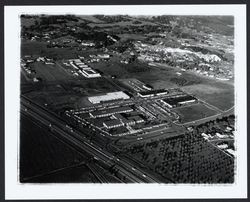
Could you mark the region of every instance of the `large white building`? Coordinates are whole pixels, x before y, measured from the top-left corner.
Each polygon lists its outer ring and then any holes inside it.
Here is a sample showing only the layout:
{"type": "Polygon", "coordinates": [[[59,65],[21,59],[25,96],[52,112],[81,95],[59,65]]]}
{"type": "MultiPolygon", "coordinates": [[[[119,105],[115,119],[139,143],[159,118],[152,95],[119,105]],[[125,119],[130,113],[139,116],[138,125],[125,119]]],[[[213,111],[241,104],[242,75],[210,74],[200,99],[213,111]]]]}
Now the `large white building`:
{"type": "Polygon", "coordinates": [[[107,101],[109,101],[123,99],[129,99],[130,97],[125,93],[121,91],[117,91],[119,92],[111,92],[104,95],[96,96],[94,96],[88,97],[88,99],[91,103],[96,104],[107,101]]]}

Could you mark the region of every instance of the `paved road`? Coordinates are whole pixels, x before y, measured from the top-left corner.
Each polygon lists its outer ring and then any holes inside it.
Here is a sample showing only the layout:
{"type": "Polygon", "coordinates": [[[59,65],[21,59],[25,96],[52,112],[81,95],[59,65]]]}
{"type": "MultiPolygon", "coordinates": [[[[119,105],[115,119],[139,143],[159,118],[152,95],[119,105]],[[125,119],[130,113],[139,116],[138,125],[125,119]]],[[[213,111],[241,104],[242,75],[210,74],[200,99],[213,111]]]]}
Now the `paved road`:
{"type": "Polygon", "coordinates": [[[63,121],[59,119],[50,112],[45,109],[38,106],[31,101],[22,96],[21,103],[22,108],[21,109],[23,112],[28,114],[51,128],[59,137],[68,142],[79,150],[90,153],[92,155],[98,158],[98,160],[105,164],[109,166],[113,165],[117,168],[119,173],[131,182],[135,182],[139,183],[144,182],[151,183],[162,182],[153,176],[147,174],[139,168],[134,168],[134,165],[127,161],[125,161],[114,156],[110,153],[101,149],[92,142],[89,142],[83,134],[75,130],[71,131],[70,132],[63,121]]]}

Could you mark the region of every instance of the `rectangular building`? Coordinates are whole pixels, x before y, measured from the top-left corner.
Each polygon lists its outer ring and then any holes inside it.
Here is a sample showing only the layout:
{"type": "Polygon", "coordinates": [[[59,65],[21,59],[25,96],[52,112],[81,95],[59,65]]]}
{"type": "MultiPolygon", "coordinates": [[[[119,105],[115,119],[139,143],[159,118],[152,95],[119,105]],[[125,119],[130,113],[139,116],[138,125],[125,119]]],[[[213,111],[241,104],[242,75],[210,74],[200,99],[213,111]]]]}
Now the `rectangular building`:
{"type": "Polygon", "coordinates": [[[171,108],[179,106],[183,106],[184,105],[193,103],[197,102],[197,99],[194,97],[189,95],[186,95],[182,96],[174,97],[163,99],[162,102],[167,105],[167,106],[171,108]]]}
{"type": "Polygon", "coordinates": [[[81,70],[82,75],[83,75],[88,78],[92,78],[101,77],[100,73],[98,73],[94,70],[90,68],[85,68],[81,70]]]}
{"type": "Polygon", "coordinates": [[[164,95],[168,94],[168,91],[164,89],[156,89],[158,90],[153,90],[138,92],[138,95],[141,97],[151,97],[155,96],[164,95]]]}
{"type": "Polygon", "coordinates": [[[124,113],[132,112],[133,110],[133,109],[127,106],[123,106],[125,107],[108,108],[110,109],[102,110],[94,111],[89,113],[91,117],[95,118],[102,117],[110,116],[115,114],[124,113]]]}
{"type": "Polygon", "coordinates": [[[117,114],[113,115],[114,118],[121,121],[123,123],[125,124],[123,125],[135,125],[136,123],[140,123],[144,122],[144,119],[137,115],[128,117],[125,117],[120,114],[117,114]]]}
{"type": "Polygon", "coordinates": [[[120,127],[124,125],[120,120],[114,119],[112,120],[110,120],[103,122],[104,127],[108,128],[109,129],[120,127]]]}
{"type": "Polygon", "coordinates": [[[88,97],[88,99],[91,103],[96,104],[107,101],[110,101],[124,99],[129,99],[130,97],[125,93],[121,91],[117,91],[119,92],[114,92],[108,93],[104,95],[96,96],[88,97]]]}
{"type": "Polygon", "coordinates": [[[128,118],[128,120],[132,120],[136,123],[140,123],[144,122],[144,119],[137,115],[138,116],[133,116],[128,118]]]}

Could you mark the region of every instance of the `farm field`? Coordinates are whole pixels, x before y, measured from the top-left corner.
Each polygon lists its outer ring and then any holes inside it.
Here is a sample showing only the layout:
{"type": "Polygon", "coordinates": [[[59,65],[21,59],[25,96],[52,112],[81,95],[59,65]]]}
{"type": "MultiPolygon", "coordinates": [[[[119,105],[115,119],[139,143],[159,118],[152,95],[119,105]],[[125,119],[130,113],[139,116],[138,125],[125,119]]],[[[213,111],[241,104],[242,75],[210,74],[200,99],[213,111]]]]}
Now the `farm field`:
{"type": "Polygon", "coordinates": [[[218,114],[219,113],[211,109],[202,104],[194,104],[196,105],[186,106],[179,108],[174,109],[175,113],[176,111],[180,117],[181,123],[184,123],[193,121],[197,120],[211,116],[218,114]]]}
{"type": "Polygon", "coordinates": [[[80,55],[84,55],[85,56],[94,52],[96,52],[96,50],[77,50],[77,49],[73,47],[61,48],[49,48],[47,47],[48,43],[44,42],[32,41],[22,40],[21,45],[21,55],[22,57],[26,55],[39,56],[46,56],[50,58],[61,59],[68,59],[77,58],[79,54],[80,55]]]}
{"type": "Polygon", "coordinates": [[[39,125],[32,119],[24,115],[21,115],[22,123],[21,121],[20,132],[20,181],[23,182],[28,179],[32,177],[50,172],[56,169],[64,168],[65,167],[79,164],[86,160],[86,157],[74,150],[70,147],[62,142],[51,134],[49,130],[39,125]]]}
{"type": "Polygon", "coordinates": [[[234,159],[228,156],[216,148],[199,136],[191,133],[176,137],[158,140],[145,143],[141,143],[128,147],[126,153],[128,154],[137,161],[142,163],[151,170],[159,174],[164,178],[169,179],[177,183],[234,183],[234,159]]]}
{"type": "Polygon", "coordinates": [[[37,62],[32,65],[34,68],[36,72],[36,76],[42,78],[43,81],[48,81],[46,82],[54,81],[61,82],[59,81],[64,81],[69,79],[73,79],[74,77],[65,71],[63,68],[56,64],[52,65],[53,64],[45,64],[41,62],[37,62]]]}
{"type": "Polygon", "coordinates": [[[99,182],[94,175],[86,165],[77,165],[77,166],[66,168],[60,171],[56,171],[55,173],[46,174],[46,175],[29,180],[30,183],[70,183],[88,183],[92,182],[93,183],[97,183],[99,182]]]}
{"type": "Polygon", "coordinates": [[[21,42],[21,55],[22,57],[26,55],[41,55],[41,53],[45,52],[47,50],[46,43],[44,42],[37,42],[37,41],[35,42],[23,40],[21,42]]]}

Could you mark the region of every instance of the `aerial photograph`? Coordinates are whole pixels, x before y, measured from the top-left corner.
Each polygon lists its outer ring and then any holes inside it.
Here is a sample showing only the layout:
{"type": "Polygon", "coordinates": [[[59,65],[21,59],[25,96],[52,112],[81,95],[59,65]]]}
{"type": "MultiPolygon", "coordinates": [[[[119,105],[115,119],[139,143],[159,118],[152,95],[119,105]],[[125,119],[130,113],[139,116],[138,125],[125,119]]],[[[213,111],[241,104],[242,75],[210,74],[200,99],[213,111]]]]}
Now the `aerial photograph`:
{"type": "Polygon", "coordinates": [[[237,175],[235,136],[235,118],[234,27],[234,16],[196,15],[108,15],[101,14],[89,15],[75,15],[23,14],[19,16],[21,25],[20,34],[20,123],[18,169],[19,183],[153,183],[176,184],[233,184],[237,175]]]}

